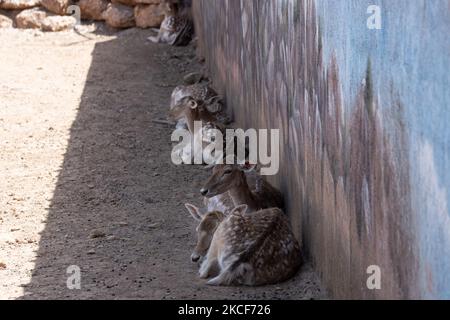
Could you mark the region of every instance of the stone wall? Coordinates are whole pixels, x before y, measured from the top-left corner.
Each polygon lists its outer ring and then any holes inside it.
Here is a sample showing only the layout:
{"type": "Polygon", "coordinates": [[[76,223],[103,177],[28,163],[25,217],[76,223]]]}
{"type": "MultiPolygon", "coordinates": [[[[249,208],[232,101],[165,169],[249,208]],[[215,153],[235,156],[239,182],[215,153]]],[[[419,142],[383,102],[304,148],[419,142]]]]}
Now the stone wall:
{"type": "Polygon", "coordinates": [[[104,21],[110,26],[114,28],[121,29],[133,27],[146,28],[159,27],[164,18],[163,14],[159,8],[160,0],[47,0],[0,0],[0,28],[8,28],[15,27],[23,29],[40,29],[44,31],[61,31],[71,29],[78,23],[77,19],[95,21],[104,21]]]}
{"type": "Polygon", "coordinates": [[[204,57],[216,87],[224,94],[238,124],[243,127],[278,128],[282,134],[280,174],[270,179],[285,193],[290,216],[297,236],[332,295],[337,298],[450,298],[450,218],[447,204],[450,199],[450,134],[449,57],[450,1],[438,0],[431,7],[427,1],[305,0],[193,0],[193,11],[199,43],[199,52],[204,57]],[[381,269],[381,290],[369,290],[367,286],[367,268],[373,264],[381,269]],[[368,7],[375,4],[381,9],[381,30],[367,28],[368,7]]]}

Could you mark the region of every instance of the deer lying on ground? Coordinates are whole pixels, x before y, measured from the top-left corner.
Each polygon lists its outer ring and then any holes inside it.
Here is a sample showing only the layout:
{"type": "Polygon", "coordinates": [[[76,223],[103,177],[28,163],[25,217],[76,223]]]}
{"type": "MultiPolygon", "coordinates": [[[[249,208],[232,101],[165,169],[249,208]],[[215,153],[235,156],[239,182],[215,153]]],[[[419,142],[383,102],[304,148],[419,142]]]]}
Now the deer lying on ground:
{"type": "Polygon", "coordinates": [[[218,211],[204,213],[195,206],[187,203],[186,208],[199,223],[197,230],[198,239],[196,247],[191,256],[193,263],[203,259],[200,267],[199,274],[201,278],[211,278],[206,284],[213,285],[243,285],[252,286],[272,284],[284,281],[293,276],[299,268],[301,262],[300,247],[291,230],[288,222],[282,211],[277,208],[271,208],[248,214],[246,205],[242,205],[233,209],[230,214],[226,215],[218,211]]]}
{"type": "Polygon", "coordinates": [[[163,0],[158,7],[158,12],[164,15],[164,19],[159,29],[152,29],[159,35],[150,37],[147,39],[155,43],[163,43],[176,46],[188,45],[192,38],[194,31],[192,20],[187,12],[179,12],[177,4],[169,0],[163,0]]]}
{"type": "Polygon", "coordinates": [[[207,111],[206,104],[213,103],[214,97],[205,102],[193,99],[190,95],[186,97],[181,98],[174,107],[169,110],[169,115],[174,121],[184,120],[191,136],[191,143],[185,146],[181,151],[181,157],[185,163],[190,163],[194,156],[194,152],[201,153],[201,158],[207,163],[215,163],[216,159],[216,155],[203,154],[203,150],[212,142],[216,132],[219,131],[223,133],[224,127],[211,112],[207,111]],[[201,126],[196,126],[194,122],[201,122],[201,126]],[[202,146],[201,150],[194,146],[202,146]],[[204,157],[206,156],[211,158],[205,159],[204,157]]]}
{"type": "Polygon", "coordinates": [[[194,120],[195,121],[203,120],[210,121],[212,120],[223,125],[227,125],[231,122],[224,107],[221,96],[218,95],[216,91],[206,84],[200,83],[190,85],[185,86],[185,85],[178,86],[172,91],[170,106],[170,113],[173,118],[179,118],[177,127],[181,127],[180,123],[186,123],[188,120],[189,113],[193,113],[198,112],[201,117],[194,120]],[[194,104],[195,111],[190,110],[194,104]],[[202,108],[196,108],[200,106],[202,108]]]}
{"type": "Polygon", "coordinates": [[[261,177],[255,170],[256,166],[247,164],[243,165],[235,164],[231,165],[225,164],[219,164],[214,167],[212,174],[200,191],[201,194],[207,198],[211,198],[220,194],[228,193],[232,199],[235,206],[246,204],[248,207],[248,211],[253,212],[262,209],[274,207],[280,208],[284,208],[284,202],[282,194],[261,177]],[[251,189],[248,182],[251,178],[255,181],[251,189]]]}
{"type": "MultiPolygon", "coordinates": [[[[171,107],[169,111],[169,117],[173,120],[178,121],[177,127],[179,128],[186,124],[192,139],[196,141],[195,146],[202,147],[202,149],[194,150],[195,154],[202,153],[202,150],[210,145],[216,136],[215,133],[219,130],[223,135],[225,128],[225,124],[229,122],[227,116],[223,116],[224,112],[218,112],[214,113],[210,111],[211,109],[222,110],[221,97],[219,96],[207,86],[199,85],[184,87],[188,92],[184,92],[182,87],[177,87],[172,95],[171,103],[171,107]],[[201,122],[202,126],[195,126],[195,122],[201,122]],[[183,123],[180,124],[179,120],[183,120],[183,123]]],[[[191,146],[187,146],[182,153],[182,159],[192,159],[193,155],[191,146]]],[[[207,163],[213,163],[217,160],[215,154],[209,159],[203,159],[207,163]]]]}
{"type": "Polygon", "coordinates": [[[169,117],[174,120],[185,119],[188,129],[192,135],[196,133],[194,126],[195,121],[200,121],[204,124],[210,123],[215,124],[218,126],[222,126],[222,130],[224,129],[223,125],[215,115],[208,110],[207,106],[214,104],[220,98],[216,97],[212,97],[205,101],[193,98],[191,96],[187,96],[182,98],[170,109],[169,113],[169,117]]]}

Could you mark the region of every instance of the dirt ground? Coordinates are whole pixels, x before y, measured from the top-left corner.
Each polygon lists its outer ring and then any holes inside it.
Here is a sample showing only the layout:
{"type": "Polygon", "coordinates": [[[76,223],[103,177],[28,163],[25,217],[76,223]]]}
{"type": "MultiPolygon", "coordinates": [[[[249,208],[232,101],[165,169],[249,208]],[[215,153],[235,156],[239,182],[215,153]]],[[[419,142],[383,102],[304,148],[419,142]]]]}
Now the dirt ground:
{"type": "Polygon", "coordinates": [[[165,118],[170,94],[173,87],[181,82],[182,75],[200,69],[192,48],[175,48],[152,44],[145,40],[150,31],[132,29],[116,33],[99,30],[81,35],[74,32],[44,33],[34,31],[0,30],[0,281],[0,299],[304,299],[325,298],[313,270],[306,264],[294,279],[282,284],[257,288],[211,287],[197,277],[197,266],[189,261],[195,241],[194,222],[182,205],[186,202],[201,203],[198,191],[209,172],[195,166],[174,166],[170,160],[172,126],[151,122],[158,118],[165,118]],[[81,290],[69,290],[66,285],[67,267],[77,265],[81,270],[81,290]]]}

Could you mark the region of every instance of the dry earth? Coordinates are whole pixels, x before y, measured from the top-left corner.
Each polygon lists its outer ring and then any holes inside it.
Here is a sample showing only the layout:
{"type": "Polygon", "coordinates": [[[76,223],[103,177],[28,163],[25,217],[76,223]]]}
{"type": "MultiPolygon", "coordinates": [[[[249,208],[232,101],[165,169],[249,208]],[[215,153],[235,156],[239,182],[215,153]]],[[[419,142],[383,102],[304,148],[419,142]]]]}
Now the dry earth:
{"type": "Polygon", "coordinates": [[[176,167],[170,161],[172,127],[152,122],[155,118],[165,118],[171,88],[180,83],[182,75],[199,68],[191,48],[172,48],[147,42],[148,31],[132,29],[118,33],[97,31],[83,36],[74,32],[48,33],[18,30],[0,30],[0,299],[132,299],[194,299],[198,298],[239,299],[269,298],[282,299],[307,299],[324,297],[315,275],[307,264],[293,280],[278,285],[256,288],[229,288],[209,287],[197,278],[197,268],[189,259],[194,243],[194,223],[183,207],[185,201],[199,203],[198,188],[208,174],[204,169],[192,166],[176,167]],[[81,290],[69,290],[66,285],[67,269],[71,264],[81,267],[81,290]]]}

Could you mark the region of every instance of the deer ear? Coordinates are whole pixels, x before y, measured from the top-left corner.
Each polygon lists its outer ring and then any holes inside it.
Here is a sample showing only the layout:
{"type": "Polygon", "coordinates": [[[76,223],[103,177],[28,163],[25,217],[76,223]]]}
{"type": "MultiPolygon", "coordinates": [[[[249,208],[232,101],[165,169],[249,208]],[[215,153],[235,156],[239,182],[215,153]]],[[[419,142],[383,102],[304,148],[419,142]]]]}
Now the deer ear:
{"type": "Polygon", "coordinates": [[[222,108],[221,107],[220,105],[216,104],[206,104],[206,108],[210,113],[214,114],[220,112],[222,108]]]}
{"type": "Polygon", "coordinates": [[[217,113],[217,112],[221,111],[222,107],[222,102],[223,98],[220,96],[215,96],[205,101],[205,103],[207,110],[213,113],[217,113]]]}
{"type": "Polygon", "coordinates": [[[188,104],[188,106],[192,109],[196,109],[198,107],[198,103],[193,99],[189,99],[188,104]]]}
{"type": "Polygon", "coordinates": [[[185,206],[186,208],[194,219],[198,221],[201,221],[203,217],[203,215],[200,211],[200,209],[194,205],[193,204],[185,203],[185,206]]]}
{"type": "Polygon", "coordinates": [[[239,166],[240,170],[246,172],[250,172],[254,170],[255,170],[255,169],[257,165],[258,164],[251,164],[248,162],[243,163],[245,164],[240,164],[239,166]]]}
{"type": "Polygon", "coordinates": [[[244,204],[242,205],[236,206],[231,212],[230,214],[244,214],[246,213],[248,209],[248,205],[244,204]]]}

